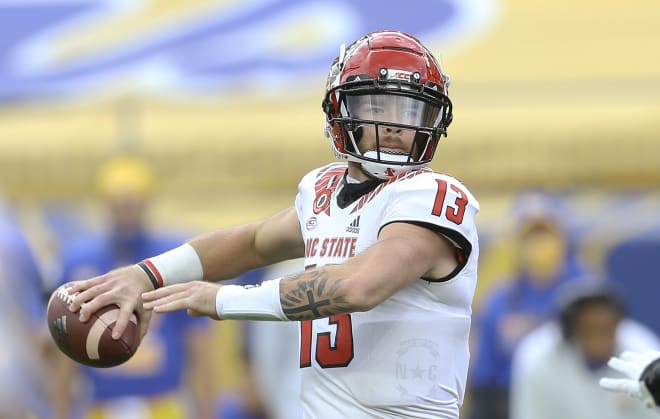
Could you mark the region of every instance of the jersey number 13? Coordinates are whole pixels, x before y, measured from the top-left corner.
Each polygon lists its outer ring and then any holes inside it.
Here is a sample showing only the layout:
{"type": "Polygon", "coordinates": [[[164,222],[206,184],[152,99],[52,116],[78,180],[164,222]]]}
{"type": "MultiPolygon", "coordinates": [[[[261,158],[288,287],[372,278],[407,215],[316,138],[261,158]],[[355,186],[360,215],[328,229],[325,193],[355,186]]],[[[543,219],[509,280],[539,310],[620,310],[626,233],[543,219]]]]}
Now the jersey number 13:
{"type": "MultiPolygon", "coordinates": [[[[316,333],[315,360],[322,368],[347,367],[354,357],[354,347],[351,318],[350,314],[332,315],[327,320],[330,325],[335,325],[336,331],[334,341],[329,332],[316,333]]],[[[467,194],[458,187],[452,184],[448,185],[458,196],[452,205],[445,205],[448,184],[445,180],[437,179],[438,189],[432,211],[433,215],[440,216],[444,215],[448,220],[458,225],[462,223],[468,199],[467,194]]],[[[301,325],[300,368],[310,367],[312,363],[312,340],[314,336],[312,325],[312,320],[302,320],[301,325]]]]}
{"type": "MultiPolygon", "coordinates": [[[[327,320],[330,325],[336,325],[336,330],[334,342],[331,338],[331,332],[316,333],[316,342],[315,361],[323,368],[347,367],[354,357],[352,327],[351,318],[350,314],[332,315],[327,320]]],[[[301,329],[300,366],[302,368],[311,366],[312,358],[312,341],[313,337],[312,320],[303,320],[300,325],[301,329]]]]}

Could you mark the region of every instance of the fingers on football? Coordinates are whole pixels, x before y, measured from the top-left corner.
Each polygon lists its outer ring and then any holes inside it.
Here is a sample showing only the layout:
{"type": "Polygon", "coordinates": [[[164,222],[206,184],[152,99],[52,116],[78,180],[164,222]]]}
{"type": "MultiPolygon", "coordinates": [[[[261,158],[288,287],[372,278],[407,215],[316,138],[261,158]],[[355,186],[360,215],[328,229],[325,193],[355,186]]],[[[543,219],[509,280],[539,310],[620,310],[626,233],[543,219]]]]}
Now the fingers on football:
{"type": "Polygon", "coordinates": [[[72,281],[70,283],[70,293],[80,292],[85,290],[91,287],[99,284],[103,282],[103,275],[99,276],[84,280],[72,281]]]}
{"type": "Polygon", "coordinates": [[[109,286],[103,284],[91,289],[90,289],[80,294],[74,298],[72,305],[72,311],[74,311],[77,303],[80,308],[79,315],[82,322],[87,321],[91,315],[103,307],[111,303],[110,298],[110,294],[108,291],[109,286]]]}
{"type": "Polygon", "coordinates": [[[69,290],[69,294],[74,294],[79,293],[73,299],[70,308],[73,312],[77,311],[86,302],[107,290],[107,287],[103,286],[105,281],[102,275],[91,279],[80,281],[72,282],[69,290]]]}
{"type": "Polygon", "coordinates": [[[128,324],[133,313],[132,307],[125,305],[120,308],[116,322],[113,328],[112,335],[112,339],[119,339],[125,331],[128,324]]]}

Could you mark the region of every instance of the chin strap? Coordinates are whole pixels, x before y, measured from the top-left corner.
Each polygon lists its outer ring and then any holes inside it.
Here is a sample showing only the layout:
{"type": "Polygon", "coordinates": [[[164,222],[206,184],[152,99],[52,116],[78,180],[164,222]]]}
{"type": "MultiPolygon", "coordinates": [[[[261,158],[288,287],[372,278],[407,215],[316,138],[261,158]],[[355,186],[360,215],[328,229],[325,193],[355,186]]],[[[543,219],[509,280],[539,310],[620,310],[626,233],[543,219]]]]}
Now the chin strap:
{"type": "MultiPolygon", "coordinates": [[[[380,158],[381,162],[369,161],[360,160],[361,167],[364,172],[372,177],[386,180],[404,173],[422,168],[426,166],[426,164],[409,164],[409,155],[380,152],[380,158]],[[385,159],[385,163],[381,161],[385,159]]],[[[378,153],[374,150],[370,150],[363,153],[364,157],[376,160],[378,157],[378,153]]]]}
{"type": "Polygon", "coordinates": [[[342,188],[337,196],[337,205],[343,209],[347,207],[365,194],[375,189],[379,185],[385,181],[381,179],[375,178],[365,172],[372,179],[357,183],[349,183],[346,179],[347,175],[345,175],[342,188]]]}

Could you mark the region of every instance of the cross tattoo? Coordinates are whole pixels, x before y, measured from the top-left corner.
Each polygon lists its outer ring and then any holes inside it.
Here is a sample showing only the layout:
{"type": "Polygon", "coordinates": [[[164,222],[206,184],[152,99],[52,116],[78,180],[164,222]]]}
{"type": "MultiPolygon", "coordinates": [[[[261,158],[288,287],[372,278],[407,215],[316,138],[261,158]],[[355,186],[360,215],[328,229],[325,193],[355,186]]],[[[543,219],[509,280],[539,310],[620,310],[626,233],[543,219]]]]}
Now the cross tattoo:
{"type": "Polygon", "coordinates": [[[289,320],[302,320],[319,318],[350,311],[343,296],[339,291],[343,279],[330,279],[323,268],[307,270],[302,273],[283,278],[280,284],[280,299],[283,311],[289,320]]]}
{"type": "Polygon", "coordinates": [[[310,309],[314,315],[318,317],[322,316],[318,309],[320,307],[327,306],[331,304],[330,299],[326,299],[318,301],[315,301],[312,289],[306,291],[309,304],[295,308],[287,309],[283,309],[286,315],[292,314],[301,313],[310,309]]]}

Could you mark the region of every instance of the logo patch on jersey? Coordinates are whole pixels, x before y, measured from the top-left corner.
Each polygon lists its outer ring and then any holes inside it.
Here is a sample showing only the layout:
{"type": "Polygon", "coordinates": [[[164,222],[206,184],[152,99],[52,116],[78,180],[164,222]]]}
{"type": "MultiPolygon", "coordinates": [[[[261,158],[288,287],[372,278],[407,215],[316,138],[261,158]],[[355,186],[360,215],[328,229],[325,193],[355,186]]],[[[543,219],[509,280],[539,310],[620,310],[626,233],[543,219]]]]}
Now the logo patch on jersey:
{"type": "Polygon", "coordinates": [[[409,396],[413,394],[423,395],[429,397],[438,397],[442,394],[443,390],[438,383],[441,381],[439,376],[442,372],[440,354],[436,343],[430,340],[422,338],[405,340],[401,342],[396,353],[396,370],[397,389],[402,396],[409,396]]]}
{"type": "Polygon", "coordinates": [[[360,215],[358,215],[349,225],[346,229],[347,232],[357,234],[359,233],[360,215]]]}
{"type": "Polygon", "coordinates": [[[316,217],[312,216],[306,221],[306,228],[308,231],[312,230],[317,227],[318,223],[318,221],[316,217]]]}
{"type": "Polygon", "coordinates": [[[336,189],[340,182],[342,177],[346,171],[346,167],[342,165],[329,165],[321,170],[317,176],[317,179],[315,185],[315,197],[313,207],[314,214],[325,213],[326,215],[330,215],[330,210],[331,196],[336,189]]]}

